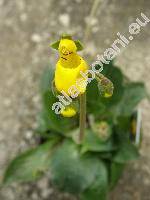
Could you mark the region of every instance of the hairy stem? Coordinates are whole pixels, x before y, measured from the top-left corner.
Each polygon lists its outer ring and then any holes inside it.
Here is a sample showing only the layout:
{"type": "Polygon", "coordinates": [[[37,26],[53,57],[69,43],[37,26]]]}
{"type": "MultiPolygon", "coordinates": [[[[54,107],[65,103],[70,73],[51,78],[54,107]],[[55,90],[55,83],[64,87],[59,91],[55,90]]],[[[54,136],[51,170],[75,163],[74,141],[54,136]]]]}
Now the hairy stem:
{"type": "Polygon", "coordinates": [[[80,100],[80,128],[79,139],[79,143],[83,143],[82,142],[84,138],[85,129],[86,125],[86,93],[85,91],[82,95],[81,93],[80,100]]]}

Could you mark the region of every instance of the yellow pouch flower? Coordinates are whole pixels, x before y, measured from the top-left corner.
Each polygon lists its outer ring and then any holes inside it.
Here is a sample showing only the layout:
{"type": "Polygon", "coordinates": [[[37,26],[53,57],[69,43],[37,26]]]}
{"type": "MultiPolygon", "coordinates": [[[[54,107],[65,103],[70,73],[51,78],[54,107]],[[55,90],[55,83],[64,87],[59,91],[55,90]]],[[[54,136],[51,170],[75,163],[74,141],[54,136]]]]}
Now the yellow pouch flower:
{"type": "Polygon", "coordinates": [[[81,79],[85,80],[84,79],[80,73],[81,72],[85,72],[88,68],[88,66],[82,57],[81,57],[76,53],[77,49],[77,48],[74,41],[69,39],[61,39],[59,44],[59,48],[58,48],[60,55],[60,57],[56,65],[55,78],[55,83],[56,89],[60,92],[63,90],[66,94],[70,95],[68,91],[69,91],[70,87],[74,86],[74,84],[79,91],[79,95],[80,94],[84,93],[86,89],[86,84],[84,84],[85,86],[85,88],[84,86],[76,83],[81,79]]]}

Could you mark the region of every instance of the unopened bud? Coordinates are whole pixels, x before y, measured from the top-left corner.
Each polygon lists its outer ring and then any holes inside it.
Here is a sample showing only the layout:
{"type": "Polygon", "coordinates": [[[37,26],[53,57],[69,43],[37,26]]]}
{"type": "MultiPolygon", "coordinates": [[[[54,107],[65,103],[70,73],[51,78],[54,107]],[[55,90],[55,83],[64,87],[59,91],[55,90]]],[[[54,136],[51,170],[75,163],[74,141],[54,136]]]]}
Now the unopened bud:
{"type": "Polygon", "coordinates": [[[109,79],[102,75],[102,76],[97,78],[98,83],[98,87],[101,95],[102,96],[107,98],[112,96],[113,94],[114,87],[113,84],[109,79]]]}
{"type": "Polygon", "coordinates": [[[109,139],[111,135],[112,131],[111,132],[111,128],[107,122],[103,121],[99,122],[101,123],[97,123],[93,124],[93,129],[96,135],[103,141],[105,141],[109,139]]]}

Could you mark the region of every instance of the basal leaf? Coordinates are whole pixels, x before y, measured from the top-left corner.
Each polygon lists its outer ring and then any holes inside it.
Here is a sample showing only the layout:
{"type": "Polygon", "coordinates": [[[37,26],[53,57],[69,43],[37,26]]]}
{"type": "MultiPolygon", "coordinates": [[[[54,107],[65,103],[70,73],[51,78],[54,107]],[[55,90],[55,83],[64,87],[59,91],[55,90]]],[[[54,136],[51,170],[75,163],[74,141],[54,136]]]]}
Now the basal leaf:
{"type": "Polygon", "coordinates": [[[97,172],[97,176],[95,178],[93,182],[89,187],[88,189],[87,189],[81,194],[80,199],[83,200],[105,200],[107,199],[108,185],[108,175],[107,170],[104,164],[100,161],[100,163],[99,168],[97,172]]]}
{"type": "Polygon", "coordinates": [[[40,146],[35,148],[36,149],[29,150],[15,158],[10,164],[7,169],[5,173],[3,183],[6,184],[10,184],[13,182],[25,182],[32,181],[40,177],[48,168],[50,164],[51,150],[53,147],[58,141],[56,138],[40,146]]]}
{"type": "Polygon", "coordinates": [[[112,151],[116,148],[112,139],[111,138],[106,141],[101,140],[98,136],[94,135],[96,134],[92,132],[93,131],[87,130],[85,134],[85,136],[82,146],[82,153],[84,153],[88,151],[95,152],[107,152],[112,151]]]}
{"type": "Polygon", "coordinates": [[[127,142],[121,143],[119,149],[118,149],[116,154],[114,155],[113,160],[114,162],[123,164],[124,163],[128,163],[126,162],[132,161],[138,158],[139,156],[138,150],[136,146],[129,141],[130,142],[127,142]]]}
{"type": "Polygon", "coordinates": [[[117,183],[123,172],[123,170],[125,166],[124,164],[123,164],[112,162],[110,168],[110,189],[112,189],[117,183]]]}
{"type": "Polygon", "coordinates": [[[147,96],[147,94],[144,84],[139,82],[135,82],[137,83],[129,83],[125,86],[124,90],[124,94],[121,100],[118,105],[117,104],[116,111],[114,111],[118,114],[116,115],[120,115],[127,116],[132,114],[135,108],[141,100],[147,96]]]}
{"type": "Polygon", "coordinates": [[[69,192],[77,195],[78,194],[82,192],[86,189],[93,184],[99,174],[101,175],[102,172],[105,172],[101,179],[104,180],[103,176],[107,176],[106,175],[106,171],[105,171],[104,166],[99,160],[99,159],[92,157],[94,156],[81,155],[79,150],[79,146],[72,142],[73,141],[67,140],[69,141],[64,142],[56,151],[53,155],[51,165],[52,181],[57,187],[63,191],[69,192]]]}

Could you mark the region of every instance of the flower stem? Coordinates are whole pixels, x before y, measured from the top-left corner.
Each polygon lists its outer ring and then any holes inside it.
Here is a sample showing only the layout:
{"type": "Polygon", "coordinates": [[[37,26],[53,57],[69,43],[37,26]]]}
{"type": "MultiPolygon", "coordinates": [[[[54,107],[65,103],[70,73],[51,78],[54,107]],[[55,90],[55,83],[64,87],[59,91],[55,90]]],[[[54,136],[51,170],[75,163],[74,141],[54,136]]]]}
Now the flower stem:
{"type": "Polygon", "coordinates": [[[98,9],[99,13],[101,13],[102,16],[102,12],[106,10],[105,9],[108,4],[108,1],[110,0],[93,0],[93,2],[89,15],[89,19],[87,24],[85,28],[84,39],[85,44],[87,42],[89,37],[91,33],[91,21],[95,16],[97,12],[98,9]]]}
{"type": "Polygon", "coordinates": [[[86,123],[86,92],[84,92],[84,93],[80,95],[80,125],[79,123],[80,127],[79,139],[79,143],[83,143],[82,142],[84,138],[86,123]]]}
{"type": "Polygon", "coordinates": [[[91,25],[91,21],[94,16],[95,15],[98,8],[98,3],[99,5],[100,0],[94,0],[92,6],[89,16],[89,24],[88,22],[85,30],[84,38],[85,42],[86,42],[89,36],[90,32],[91,25]]]}

